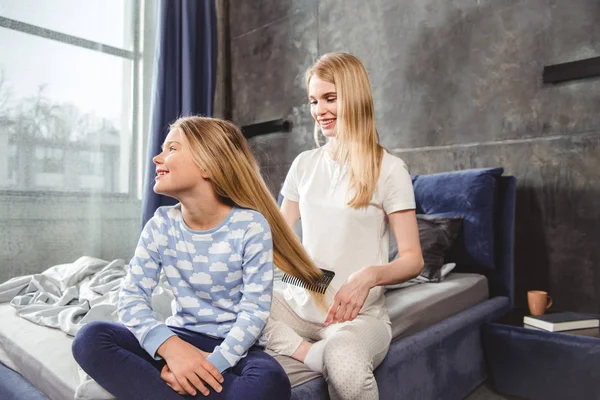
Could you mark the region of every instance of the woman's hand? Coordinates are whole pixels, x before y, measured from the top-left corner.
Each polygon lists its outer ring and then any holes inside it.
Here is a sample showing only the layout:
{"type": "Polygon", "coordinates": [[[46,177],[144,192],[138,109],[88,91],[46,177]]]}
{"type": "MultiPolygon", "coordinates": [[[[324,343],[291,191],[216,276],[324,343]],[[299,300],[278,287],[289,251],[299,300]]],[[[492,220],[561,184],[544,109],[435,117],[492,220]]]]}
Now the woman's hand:
{"type": "Polygon", "coordinates": [[[329,309],[327,316],[325,320],[325,325],[341,322],[351,321],[355,319],[359,313],[371,289],[374,285],[372,275],[368,268],[364,268],[351,275],[338,291],[335,296],[332,304],[329,309]]]}
{"type": "Polygon", "coordinates": [[[212,387],[215,391],[220,392],[222,388],[220,384],[223,382],[223,377],[215,367],[205,358],[209,353],[204,352],[176,336],[173,336],[168,339],[159,347],[158,352],[165,360],[167,363],[168,372],[165,372],[165,367],[161,372],[161,376],[177,393],[181,388],[187,394],[195,396],[197,390],[206,396],[210,393],[206,385],[212,387]],[[177,386],[170,377],[170,373],[174,376],[177,386]],[[166,376],[169,380],[165,379],[166,376]]]}

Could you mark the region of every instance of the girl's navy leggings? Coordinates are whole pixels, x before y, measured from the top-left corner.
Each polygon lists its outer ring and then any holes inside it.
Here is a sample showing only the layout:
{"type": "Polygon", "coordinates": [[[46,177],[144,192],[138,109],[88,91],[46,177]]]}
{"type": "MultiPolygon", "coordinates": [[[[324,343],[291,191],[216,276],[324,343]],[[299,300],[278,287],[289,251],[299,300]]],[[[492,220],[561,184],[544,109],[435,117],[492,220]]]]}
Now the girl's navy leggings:
{"type": "MultiPolygon", "coordinates": [[[[88,375],[118,399],[129,400],[139,399],[143,400],[158,399],[162,400],[203,399],[245,399],[250,400],[259,399],[288,400],[291,396],[290,382],[285,372],[278,362],[258,347],[251,348],[246,357],[240,360],[238,364],[222,373],[224,380],[220,394],[207,385],[210,393],[206,398],[199,390],[195,396],[180,396],[161,379],[160,372],[166,361],[153,359],[141,346],[136,338],[124,325],[110,322],[96,321],[87,324],[78,332],[72,346],[74,358],[88,375]]],[[[180,328],[170,327],[180,338],[204,351],[211,352],[222,340],[180,328]]]]}

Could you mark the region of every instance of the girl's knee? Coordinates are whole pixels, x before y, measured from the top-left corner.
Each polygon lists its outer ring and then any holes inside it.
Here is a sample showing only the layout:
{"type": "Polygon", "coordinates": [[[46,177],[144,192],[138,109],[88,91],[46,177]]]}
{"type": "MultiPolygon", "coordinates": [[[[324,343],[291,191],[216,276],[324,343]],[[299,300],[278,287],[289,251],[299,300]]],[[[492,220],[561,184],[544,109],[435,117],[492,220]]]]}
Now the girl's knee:
{"type": "Polygon", "coordinates": [[[78,362],[99,343],[101,338],[110,328],[110,323],[103,321],[93,321],[83,326],[77,333],[72,343],[72,353],[74,357],[78,362]]]}
{"type": "Polygon", "coordinates": [[[263,394],[255,396],[258,398],[269,398],[286,400],[291,397],[291,385],[288,376],[282,367],[275,359],[263,352],[257,352],[252,355],[252,360],[248,360],[249,362],[246,368],[244,368],[244,380],[248,386],[254,387],[263,394]]]}

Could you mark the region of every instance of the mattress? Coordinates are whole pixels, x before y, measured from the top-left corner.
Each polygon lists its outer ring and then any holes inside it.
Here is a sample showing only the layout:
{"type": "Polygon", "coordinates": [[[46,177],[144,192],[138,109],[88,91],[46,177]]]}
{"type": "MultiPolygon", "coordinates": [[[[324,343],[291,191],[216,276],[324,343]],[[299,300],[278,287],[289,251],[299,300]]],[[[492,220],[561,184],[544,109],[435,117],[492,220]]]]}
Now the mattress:
{"type": "Polygon", "coordinates": [[[0,362],[16,370],[48,397],[53,400],[60,400],[73,399],[79,380],[76,363],[71,355],[71,346],[72,338],[59,330],[37,325],[17,316],[13,307],[4,302],[0,307],[0,358],[0,362]]]}
{"type": "Polygon", "coordinates": [[[394,341],[425,329],[451,316],[467,309],[488,299],[489,295],[487,277],[477,274],[451,273],[441,282],[420,284],[401,289],[391,290],[386,293],[386,304],[392,325],[392,336],[394,341]]]}
{"type": "MultiPolygon", "coordinates": [[[[0,304],[0,361],[18,371],[29,381],[52,400],[73,399],[79,380],[76,364],[71,354],[71,338],[61,331],[37,325],[16,316],[13,308],[8,304],[0,304]]],[[[472,274],[450,273],[443,282],[420,284],[406,288],[388,291],[386,295],[386,302],[392,325],[393,340],[415,333],[483,301],[488,298],[487,280],[483,275],[472,274]]],[[[288,357],[275,357],[287,371],[293,386],[299,385],[320,375],[307,368],[302,364],[288,357]]]]}

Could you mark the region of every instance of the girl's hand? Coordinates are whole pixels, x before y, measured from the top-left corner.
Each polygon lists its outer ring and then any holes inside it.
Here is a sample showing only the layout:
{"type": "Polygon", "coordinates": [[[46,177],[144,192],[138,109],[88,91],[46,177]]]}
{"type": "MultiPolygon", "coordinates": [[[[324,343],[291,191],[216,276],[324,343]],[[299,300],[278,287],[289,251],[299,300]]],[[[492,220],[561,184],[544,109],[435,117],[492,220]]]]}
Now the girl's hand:
{"type": "Polygon", "coordinates": [[[222,388],[220,384],[223,382],[223,377],[215,367],[206,358],[207,353],[200,350],[176,336],[173,336],[168,339],[159,347],[158,352],[166,361],[170,372],[174,375],[175,379],[187,394],[195,396],[198,389],[205,397],[210,393],[206,385],[211,387],[217,392],[221,392],[222,388]]]}
{"type": "Polygon", "coordinates": [[[348,279],[341,287],[336,294],[332,304],[329,309],[327,316],[325,320],[325,325],[341,322],[351,321],[355,319],[359,313],[368,295],[371,288],[373,287],[371,275],[368,269],[364,268],[352,274],[348,279]]]}
{"type": "Polygon", "coordinates": [[[185,396],[188,394],[179,383],[174,375],[169,368],[167,364],[165,364],[162,369],[160,375],[161,377],[167,384],[171,388],[180,395],[185,396]]]}

